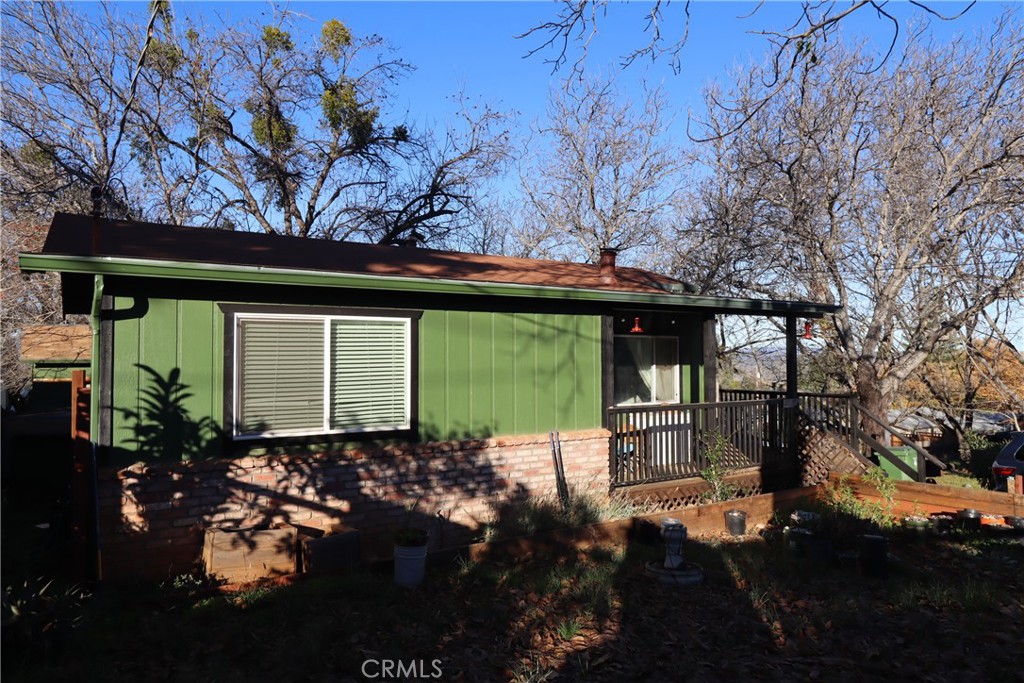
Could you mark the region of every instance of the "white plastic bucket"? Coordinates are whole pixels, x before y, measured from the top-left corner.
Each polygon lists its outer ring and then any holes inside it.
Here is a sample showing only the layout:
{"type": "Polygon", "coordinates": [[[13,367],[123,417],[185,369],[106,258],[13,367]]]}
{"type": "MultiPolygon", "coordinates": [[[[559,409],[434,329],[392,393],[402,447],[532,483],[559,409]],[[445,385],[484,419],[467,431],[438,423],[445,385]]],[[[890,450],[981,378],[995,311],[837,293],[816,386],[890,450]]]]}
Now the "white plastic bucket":
{"type": "Polygon", "coordinates": [[[395,545],[394,550],[394,580],[397,585],[411,587],[419,585],[423,580],[425,572],[425,563],[427,551],[426,545],[409,547],[395,545]]]}

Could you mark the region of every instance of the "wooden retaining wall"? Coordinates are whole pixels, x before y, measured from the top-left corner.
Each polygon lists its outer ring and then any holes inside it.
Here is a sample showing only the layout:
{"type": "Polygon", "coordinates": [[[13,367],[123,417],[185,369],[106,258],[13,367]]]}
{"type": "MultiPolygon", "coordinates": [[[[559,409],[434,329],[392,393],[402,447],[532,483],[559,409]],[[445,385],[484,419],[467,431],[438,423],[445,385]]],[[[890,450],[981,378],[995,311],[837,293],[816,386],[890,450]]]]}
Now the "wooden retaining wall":
{"type": "MultiPolygon", "coordinates": [[[[910,482],[895,482],[896,492],[893,497],[894,513],[898,516],[944,512],[953,512],[966,508],[973,508],[984,514],[1024,516],[1024,495],[1008,492],[1002,492],[910,482]]],[[[876,488],[858,477],[849,477],[848,480],[858,498],[871,502],[882,502],[883,499],[876,488]]],[[[839,479],[839,475],[831,475],[830,480],[834,482],[839,479]]]]}

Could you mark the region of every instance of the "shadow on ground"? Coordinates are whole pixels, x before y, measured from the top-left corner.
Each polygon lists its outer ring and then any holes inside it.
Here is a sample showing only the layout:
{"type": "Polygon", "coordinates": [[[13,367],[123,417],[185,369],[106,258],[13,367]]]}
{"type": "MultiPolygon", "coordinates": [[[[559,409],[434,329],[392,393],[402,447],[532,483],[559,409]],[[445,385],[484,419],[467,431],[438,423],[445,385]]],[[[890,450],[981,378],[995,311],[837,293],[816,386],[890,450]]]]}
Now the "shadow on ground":
{"type": "Polygon", "coordinates": [[[782,544],[754,537],[701,539],[688,542],[687,558],[702,565],[708,577],[702,586],[682,588],[658,584],[645,573],[643,564],[663,558],[662,546],[633,539],[626,547],[562,548],[517,561],[481,556],[476,563],[458,559],[429,567],[426,582],[416,589],[398,589],[387,572],[321,577],[286,587],[254,586],[225,596],[196,585],[102,587],[84,604],[79,627],[44,646],[34,642],[13,658],[5,640],[4,673],[18,680],[77,681],[84,669],[130,680],[191,681],[359,681],[382,680],[382,666],[405,667],[395,680],[482,681],[628,681],[927,680],[1012,681],[1024,632],[1024,606],[1018,592],[1010,589],[1024,564],[1021,537],[984,535],[917,538],[892,532],[888,578],[867,578],[853,567],[795,555],[782,544]]]}

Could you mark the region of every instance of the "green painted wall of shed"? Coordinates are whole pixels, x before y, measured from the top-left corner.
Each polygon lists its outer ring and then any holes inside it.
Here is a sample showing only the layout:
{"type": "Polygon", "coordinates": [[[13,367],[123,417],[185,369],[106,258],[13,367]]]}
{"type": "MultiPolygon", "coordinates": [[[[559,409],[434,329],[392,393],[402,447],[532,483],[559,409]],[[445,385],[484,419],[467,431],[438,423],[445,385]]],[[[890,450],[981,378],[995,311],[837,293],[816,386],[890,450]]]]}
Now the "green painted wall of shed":
{"type": "MultiPolygon", "coordinates": [[[[425,439],[465,438],[593,428],[601,425],[600,386],[600,316],[454,311],[425,311],[420,321],[418,401],[421,430],[425,439]]],[[[131,298],[114,297],[113,334],[112,446],[119,459],[174,457],[178,455],[146,427],[156,419],[173,421],[172,434],[180,434],[188,456],[212,456],[220,447],[215,429],[222,426],[224,395],[224,315],[215,302],[148,298],[141,318],[135,314],[140,304],[131,298]]]]}

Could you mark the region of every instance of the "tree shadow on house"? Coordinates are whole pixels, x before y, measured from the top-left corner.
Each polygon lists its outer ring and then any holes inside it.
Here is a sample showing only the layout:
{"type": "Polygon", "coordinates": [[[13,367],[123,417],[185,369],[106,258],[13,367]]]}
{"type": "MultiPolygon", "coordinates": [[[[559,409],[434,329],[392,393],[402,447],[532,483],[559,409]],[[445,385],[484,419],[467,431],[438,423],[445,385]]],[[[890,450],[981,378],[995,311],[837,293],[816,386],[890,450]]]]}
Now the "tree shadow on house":
{"type": "Polygon", "coordinates": [[[152,367],[142,364],[136,364],[147,381],[140,393],[140,405],[138,410],[118,409],[133,434],[124,441],[130,445],[133,457],[147,461],[179,462],[214,457],[224,435],[223,430],[210,416],[195,417],[187,406],[188,400],[193,397],[189,386],[181,382],[181,368],[172,368],[165,377],[152,367]]]}
{"type": "MultiPolygon", "coordinates": [[[[202,552],[205,531],[212,527],[266,529],[288,525],[326,530],[341,524],[359,531],[364,556],[391,556],[390,534],[402,525],[428,529],[433,549],[467,542],[476,531],[476,521],[490,500],[504,496],[509,486],[507,466],[496,466],[487,429],[471,434],[450,429],[443,433],[434,425],[420,425],[420,432],[432,438],[430,444],[378,441],[313,443],[294,439],[275,439],[244,445],[233,443],[211,417],[195,417],[186,405],[192,395],[176,367],[164,377],[148,366],[139,366],[147,378],[139,410],[122,410],[132,435],[115,454],[115,462],[138,461],[103,478],[99,485],[103,556],[109,575],[165,577],[195,569],[202,552]]],[[[252,534],[232,534],[231,544],[254,544],[252,534]]],[[[295,543],[283,538],[279,554],[295,553],[295,543]]]]}

